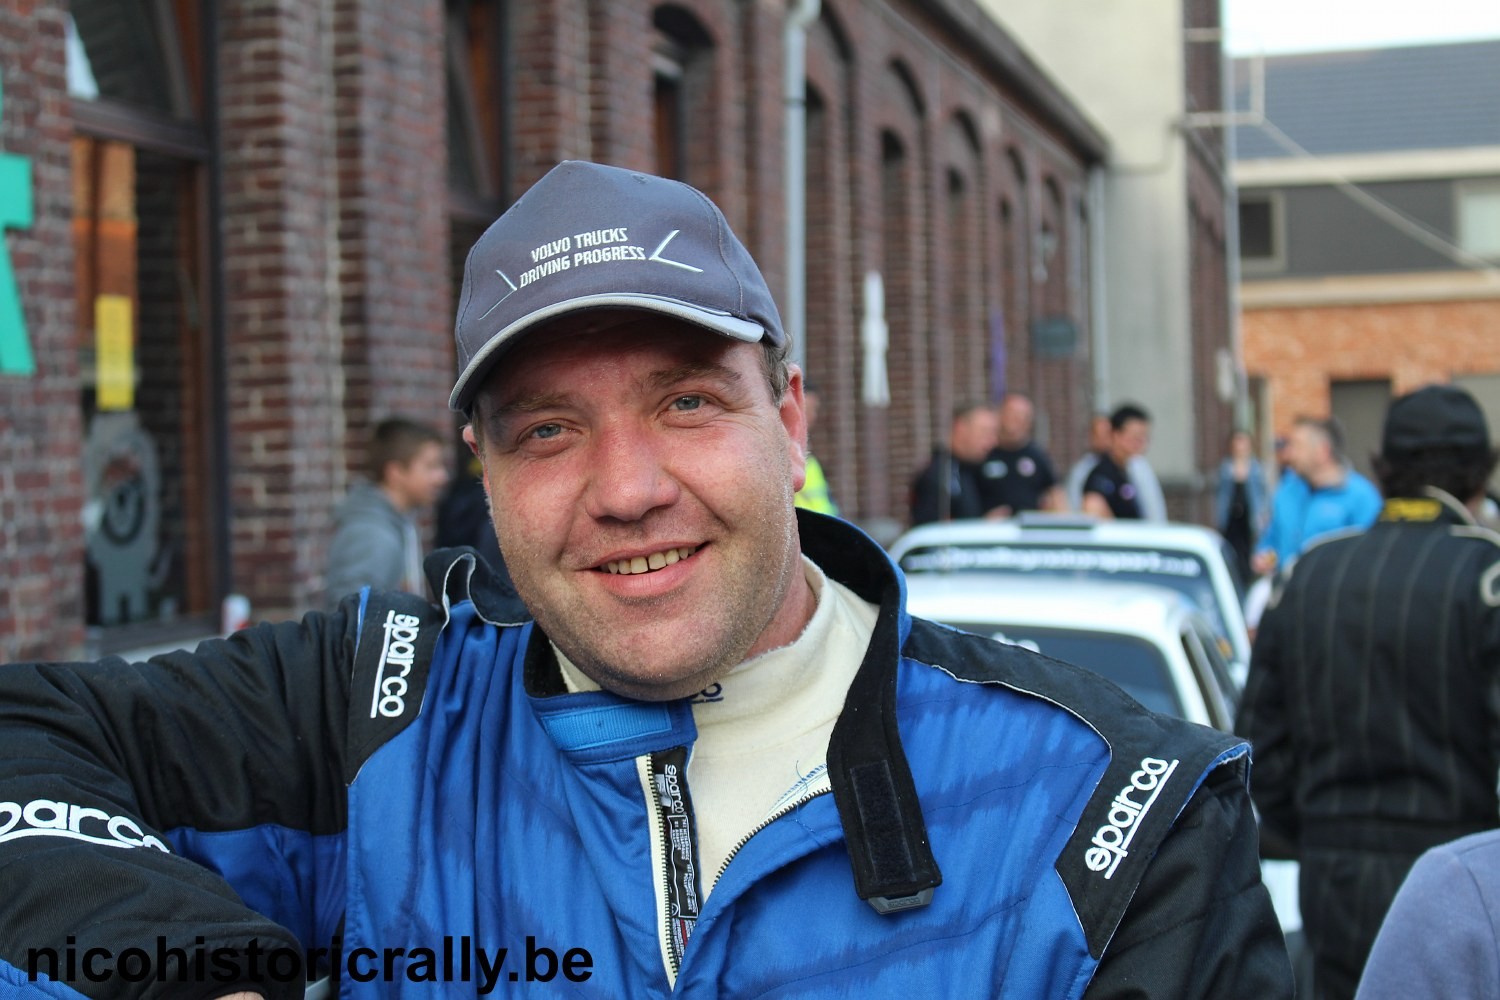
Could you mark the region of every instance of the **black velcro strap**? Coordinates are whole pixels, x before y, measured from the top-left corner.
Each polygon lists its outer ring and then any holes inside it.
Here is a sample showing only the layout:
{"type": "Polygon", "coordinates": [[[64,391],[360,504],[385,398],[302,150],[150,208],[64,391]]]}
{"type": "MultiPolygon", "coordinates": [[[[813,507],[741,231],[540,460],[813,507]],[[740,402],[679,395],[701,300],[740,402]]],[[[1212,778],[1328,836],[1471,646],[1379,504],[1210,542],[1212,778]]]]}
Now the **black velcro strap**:
{"type": "Polygon", "coordinates": [[[849,774],[855,803],[866,842],[872,877],[876,882],[884,884],[903,884],[915,880],[914,862],[904,836],[898,812],[898,799],[888,763],[884,760],[852,767],[849,774]]]}
{"type": "Polygon", "coordinates": [[[420,711],[433,652],[444,621],[443,610],[416,596],[399,592],[366,590],[362,595],[363,614],[356,647],[350,687],[348,746],[345,781],[351,784],[363,764],[378,748],[406,728],[420,711]]]}
{"type": "Polygon", "coordinates": [[[829,776],[851,860],[857,894],[883,915],[927,905],[942,879],[929,842],[913,779],[898,735],[895,715],[897,654],[894,601],[883,601],[877,625],[864,662],[850,686],[844,709],[835,725],[828,752],[829,776]]]}

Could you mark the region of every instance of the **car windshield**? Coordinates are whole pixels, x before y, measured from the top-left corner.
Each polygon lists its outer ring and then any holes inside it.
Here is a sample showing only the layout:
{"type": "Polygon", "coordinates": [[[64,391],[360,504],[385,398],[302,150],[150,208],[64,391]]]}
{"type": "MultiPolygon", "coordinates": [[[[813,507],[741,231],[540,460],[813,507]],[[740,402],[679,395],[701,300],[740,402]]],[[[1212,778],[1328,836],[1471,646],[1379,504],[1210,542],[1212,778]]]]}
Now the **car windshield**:
{"type": "Polygon", "coordinates": [[[953,627],[1032,650],[1085,668],[1104,676],[1151,710],[1179,717],[1185,715],[1181,697],[1172,682],[1167,662],[1159,649],[1147,641],[1135,637],[1113,633],[954,621],[946,621],[953,627]]]}
{"type": "Polygon", "coordinates": [[[1221,612],[1208,566],[1202,558],[1192,552],[1157,549],[1014,543],[988,543],[975,545],[937,545],[912,548],[900,557],[900,567],[907,573],[968,571],[1017,575],[1037,575],[1060,579],[1099,579],[1166,586],[1186,596],[1203,613],[1218,636],[1229,637],[1229,630],[1221,612]]]}

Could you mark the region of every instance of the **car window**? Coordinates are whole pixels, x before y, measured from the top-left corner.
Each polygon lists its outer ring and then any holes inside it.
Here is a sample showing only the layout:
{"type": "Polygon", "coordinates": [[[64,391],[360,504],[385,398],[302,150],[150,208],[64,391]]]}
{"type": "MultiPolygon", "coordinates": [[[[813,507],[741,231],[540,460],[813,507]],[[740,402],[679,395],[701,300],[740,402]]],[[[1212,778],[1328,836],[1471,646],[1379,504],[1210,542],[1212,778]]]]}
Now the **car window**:
{"type": "Polygon", "coordinates": [[[1032,650],[1088,669],[1107,678],[1153,711],[1180,717],[1184,714],[1181,696],[1174,686],[1164,654],[1154,645],[1140,638],[1114,633],[948,621],[953,627],[1032,650]]]}
{"type": "Polygon", "coordinates": [[[1216,658],[1223,662],[1216,649],[1217,642],[1214,636],[1185,623],[1179,638],[1204,702],[1208,710],[1210,723],[1217,728],[1228,730],[1232,727],[1234,710],[1231,701],[1230,689],[1225,686],[1227,678],[1216,669],[1213,662],[1216,658]]]}
{"type": "Polygon", "coordinates": [[[1232,718],[1237,713],[1242,685],[1236,676],[1235,670],[1223,652],[1223,640],[1195,622],[1193,627],[1204,648],[1208,664],[1232,718]]]}
{"type": "Polygon", "coordinates": [[[1014,543],[987,543],[976,545],[934,545],[911,548],[900,557],[900,568],[909,573],[973,571],[1021,575],[1036,575],[1060,579],[1104,579],[1117,582],[1136,582],[1168,587],[1186,596],[1205,616],[1218,635],[1230,637],[1207,562],[1195,553],[1179,550],[1014,543]]]}

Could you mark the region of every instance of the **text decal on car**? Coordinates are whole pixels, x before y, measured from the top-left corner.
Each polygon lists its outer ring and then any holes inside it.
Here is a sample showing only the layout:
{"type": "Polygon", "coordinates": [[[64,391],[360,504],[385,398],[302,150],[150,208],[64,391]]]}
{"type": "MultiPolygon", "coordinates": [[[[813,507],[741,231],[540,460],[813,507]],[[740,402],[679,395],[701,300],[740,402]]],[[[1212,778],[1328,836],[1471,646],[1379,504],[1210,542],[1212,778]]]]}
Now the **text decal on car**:
{"type": "Polygon", "coordinates": [[[1175,759],[1169,762],[1158,758],[1146,757],[1111,803],[1105,824],[1099,827],[1085,853],[1085,863],[1091,871],[1103,873],[1105,879],[1111,878],[1121,861],[1126,858],[1135,833],[1180,762],[1175,759]]]}

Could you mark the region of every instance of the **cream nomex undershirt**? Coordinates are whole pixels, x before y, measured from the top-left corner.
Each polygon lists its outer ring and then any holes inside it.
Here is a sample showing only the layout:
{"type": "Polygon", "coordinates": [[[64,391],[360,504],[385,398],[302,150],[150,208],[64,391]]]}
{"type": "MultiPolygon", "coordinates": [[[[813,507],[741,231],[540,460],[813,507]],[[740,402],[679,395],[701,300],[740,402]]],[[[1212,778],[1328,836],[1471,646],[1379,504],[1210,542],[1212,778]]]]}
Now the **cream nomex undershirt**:
{"type": "MultiPolygon", "coordinates": [[[[706,897],[732,848],[771,814],[793,788],[825,770],[829,738],[851,682],[865,655],[879,610],[824,574],[814,563],[803,557],[804,573],[817,601],[816,610],[801,635],[792,643],[743,662],[691,702],[698,733],[687,772],[697,832],[702,895],[706,897]]],[[[569,692],[599,690],[598,686],[553,646],[569,692]]]]}

